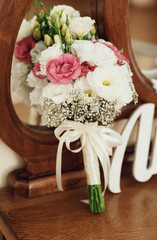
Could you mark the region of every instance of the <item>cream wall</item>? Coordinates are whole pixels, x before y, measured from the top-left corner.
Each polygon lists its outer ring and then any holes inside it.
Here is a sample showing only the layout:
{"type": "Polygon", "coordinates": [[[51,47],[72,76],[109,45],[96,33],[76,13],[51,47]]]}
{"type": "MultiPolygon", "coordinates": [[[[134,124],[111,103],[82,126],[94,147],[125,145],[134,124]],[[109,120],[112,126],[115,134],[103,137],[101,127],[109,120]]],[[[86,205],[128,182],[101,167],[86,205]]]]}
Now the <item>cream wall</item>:
{"type": "Polygon", "coordinates": [[[7,183],[6,184],[7,178],[8,173],[15,169],[19,168],[23,166],[23,162],[19,156],[13,151],[0,139],[0,188],[5,187],[7,183]]]}

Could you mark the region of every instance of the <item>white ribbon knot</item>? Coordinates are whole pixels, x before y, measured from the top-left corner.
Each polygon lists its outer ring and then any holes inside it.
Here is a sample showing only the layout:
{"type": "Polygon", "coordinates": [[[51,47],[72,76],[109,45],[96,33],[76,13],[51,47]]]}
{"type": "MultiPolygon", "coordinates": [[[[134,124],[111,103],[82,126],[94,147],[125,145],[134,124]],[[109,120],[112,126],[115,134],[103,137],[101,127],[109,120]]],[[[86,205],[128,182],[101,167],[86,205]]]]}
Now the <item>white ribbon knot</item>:
{"type": "MultiPolygon", "coordinates": [[[[96,155],[97,157],[95,161],[99,160],[102,166],[104,177],[104,188],[106,189],[108,183],[109,177],[110,165],[110,161],[109,156],[113,155],[112,154],[112,148],[122,144],[122,139],[120,134],[109,128],[102,126],[98,126],[97,121],[96,123],[92,123],[84,124],[79,122],[71,121],[64,121],[60,126],[55,129],[54,133],[59,142],[57,153],[56,164],[56,178],[57,186],[60,191],[63,191],[62,183],[61,179],[62,159],[62,154],[63,144],[65,143],[68,150],[69,150],[74,153],[77,153],[82,150],[85,145],[86,144],[90,145],[93,151],[96,155]],[[81,137],[81,147],[77,149],[73,150],[71,149],[70,144],[80,139],[81,137]]],[[[106,190],[104,190],[103,195],[105,191],[106,190]]]]}

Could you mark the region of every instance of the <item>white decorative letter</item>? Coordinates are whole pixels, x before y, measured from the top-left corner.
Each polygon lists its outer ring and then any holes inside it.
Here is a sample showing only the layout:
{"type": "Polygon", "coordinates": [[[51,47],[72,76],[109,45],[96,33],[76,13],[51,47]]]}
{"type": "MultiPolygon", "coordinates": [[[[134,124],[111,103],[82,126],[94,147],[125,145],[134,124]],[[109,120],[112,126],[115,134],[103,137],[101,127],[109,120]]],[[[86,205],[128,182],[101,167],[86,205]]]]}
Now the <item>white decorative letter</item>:
{"type": "Polygon", "coordinates": [[[153,121],[154,115],[155,105],[150,103],[151,104],[145,104],[138,108],[131,116],[122,134],[123,142],[123,144],[117,147],[112,158],[111,170],[110,172],[109,187],[110,191],[114,193],[118,193],[121,191],[120,188],[120,180],[122,164],[124,155],[130,135],[135,124],[138,119],[139,119],[139,127],[136,146],[134,159],[133,170],[133,174],[136,180],[142,182],[144,182],[150,179],[153,174],[157,174],[157,131],[156,131],[153,149],[153,155],[151,159],[151,163],[149,167],[147,167],[148,163],[149,150],[150,146],[151,137],[153,121]]]}

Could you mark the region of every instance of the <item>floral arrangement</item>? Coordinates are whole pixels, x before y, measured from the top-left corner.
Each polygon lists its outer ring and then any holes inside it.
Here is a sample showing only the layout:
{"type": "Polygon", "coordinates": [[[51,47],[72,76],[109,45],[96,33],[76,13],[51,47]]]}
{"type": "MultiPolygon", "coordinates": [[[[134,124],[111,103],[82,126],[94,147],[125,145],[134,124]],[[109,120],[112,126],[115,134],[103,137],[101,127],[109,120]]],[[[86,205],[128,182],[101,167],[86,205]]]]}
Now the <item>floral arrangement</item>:
{"type": "MultiPolygon", "coordinates": [[[[101,187],[99,164],[99,160],[103,169],[105,182],[104,187],[106,188],[109,176],[109,169],[110,165],[109,156],[112,155],[112,148],[121,144],[121,138],[119,134],[109,128],[110,125],[114,123],[115,118],[120,114],[122,108],[132,101],[137,102],[137,95],[132,80],[132,73],[130,69],[129,62],[123,54],[111,43],[96,37],[95,21],[88,17],[80,17],[80,13],[70,6],[61,5],[46,9],[41,1],[38,1],[42,9],[39,13],[38,9],[34,18],[28,21],[24,20],[22,24],[16,44],[14,53],[15,57],[18,61],[16,68],[21,69],[19,74],[23,74],[25,83],[30,89],[29,95],[31,105],[37,106],[43,120],[48,127],[56,127],[54,134],[59,140],[56,164],[56,173],[57,183],[59,190],[63,190],[61,180],[61,163],[62,149],[64,142],[70,151],[76,152],[83,151],[84,164],[87,177],[87,185],[90,208],[91,212],[103,212],[105,209],[104,199],[101,187]],[[81,140],[81,148],[74,150],[70,149],[70,143],[79,139],[81,140]]],[[[37,0],[35,4],[37,8],[37,0]]]]}

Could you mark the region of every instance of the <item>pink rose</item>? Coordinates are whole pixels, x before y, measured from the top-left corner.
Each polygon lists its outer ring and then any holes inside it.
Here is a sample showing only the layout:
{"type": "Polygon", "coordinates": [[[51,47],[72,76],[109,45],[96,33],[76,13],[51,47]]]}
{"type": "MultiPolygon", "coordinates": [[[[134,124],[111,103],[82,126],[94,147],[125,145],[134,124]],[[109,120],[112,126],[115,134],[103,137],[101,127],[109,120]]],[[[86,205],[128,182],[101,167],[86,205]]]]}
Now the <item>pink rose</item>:
{"type": "Polygon", "coordinates": [[[15,57],[19,60],[21,61],[19,62],[29,62],[31,59],[30,50],[34,48],[36,42],[31,36],[27,36],[29,37],[24,38],[20,41],[16,42],[14,53],[15,57]]]}
{"type": "Polygon", "coordinates": [[[46,67],[47,74],[47,78],[53,83],[55,84],[57,83],[64,84],[64,85],[69,83],[73,80],[76,80],[81,74],[81,68],[80,59],[71,54],[67,53],[64,53],[66,54],[62,54],[58,59],[56,59],[49,61],[46,67]]]}
{"type": "Polygon", "coordinates": [[[97,66],[97,65],[92,66],[86,61],[85,61],[81,63],[81,76],[85,76],[86,78],[86,74],[87,75],[90,70],[90,72],[94,71],[97,66]]]}
{"type": "Polygon", "coordinates": [[[113,45],[111,45],[106,43],[100,42],[105,45],[109,48],[114,51],[114,53],[118,59],[118,63],[120,63],[120,61],[125,60],[129,65],[129,60],[122,54],[120,50],[119,50],[113,45]]]}
{"type": "Polygon", "coordinates": [[[40,65],[39,61],[37,62],[36,62],[32,71],[35,77],[39,78],[40,79],[44,79],[45,77],[46,76],[42,75],[36,73],[40,72],[40,65]]]}

